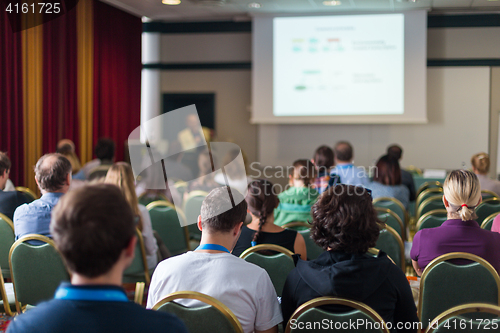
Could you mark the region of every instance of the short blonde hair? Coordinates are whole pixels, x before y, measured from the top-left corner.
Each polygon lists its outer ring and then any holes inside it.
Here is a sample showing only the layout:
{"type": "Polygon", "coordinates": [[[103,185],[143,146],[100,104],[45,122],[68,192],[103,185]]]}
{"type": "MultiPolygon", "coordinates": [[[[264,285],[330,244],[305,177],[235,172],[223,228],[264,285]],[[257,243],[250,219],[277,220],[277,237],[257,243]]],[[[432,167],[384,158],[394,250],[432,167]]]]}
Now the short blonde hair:
{"type": "Polygon", "coordinates": [[[447,176],[443,187],[444,195],[450,206],[460,217],[463,221],[467,221],[476,218],[475,210],[476,206],[481,200],[481,190],[479,181],[477,177],[473,172],[466,170],[454,170],[447,176]]]}
{"type": "Polygon", "coordinates": [[[472,166],[481,174],[485,174],[489,172],[490,162],[489,155],[486,153],[482,152],[472,156],[471,161],[472,166]]]}

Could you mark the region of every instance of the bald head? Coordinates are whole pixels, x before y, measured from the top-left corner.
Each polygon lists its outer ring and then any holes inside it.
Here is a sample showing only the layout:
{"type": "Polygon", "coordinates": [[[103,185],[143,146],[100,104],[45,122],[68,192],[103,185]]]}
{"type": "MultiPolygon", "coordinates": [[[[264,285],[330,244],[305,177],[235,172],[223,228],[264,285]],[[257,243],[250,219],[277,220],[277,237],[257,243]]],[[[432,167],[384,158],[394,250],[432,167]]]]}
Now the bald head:
{"type": "Polygon", "coordinates": [[[336,144],[334,148],[334,152],[335,158],[337,162],[345,162],[343,163],[351,162],[353,159],[353,149],[350,143],[346,141],[341,141],[336,144]]]}
{"type": "Polygon", "coordinates": [[[66,192],[70,181],[72,168],[71,164],[67,158],[60,154],[55,153],[53,154],[46,154],[39,159],[35,167],[35,178],[40,189],[44,192],[66,192]]]}

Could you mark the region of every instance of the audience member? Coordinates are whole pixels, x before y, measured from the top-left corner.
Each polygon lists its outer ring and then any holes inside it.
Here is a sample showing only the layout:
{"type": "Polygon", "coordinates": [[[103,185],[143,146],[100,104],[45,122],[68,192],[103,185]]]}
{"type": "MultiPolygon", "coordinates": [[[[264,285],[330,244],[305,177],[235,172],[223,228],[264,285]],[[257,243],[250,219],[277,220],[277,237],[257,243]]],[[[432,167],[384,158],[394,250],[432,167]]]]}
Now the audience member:
{"type": "MultiPolygon", "coordinates": [[[[414,202],[416,198],[416,191],[413,176],[411,173],[401,168],[401,183],[407,187],[410,193],[409,200],[414,202]]],[[[391,156],[400,162],[402,158],[403,152],[402,148],[398,145],[394,144],[387,148],[387,155],[391,156]]]]}
{"type": "MultiPolygon", "coordinates": [[[[19,206],[14,213],[14,223],[16,239],[28,234],[40,234],[51,238],[51,236],[49,228],[52,210],[59,200],[69,189],[71,182],[71,165],[67,158],[57,153],[43,155],[38,161],[35,167],[35,180],[42,194],[42,197],[30,203],[19,206]]],[[[32,245],[38,243],[37,241],[31,241],[32,245]]]]}
{"type": "Polygon", "coordinates": [[[72,168],[73,178],[75,179],[76,174],[80,171],[81,167],[81,164],[79,159],[77,155],[76,154],[74,142],[68,139],[63,139],[59,141],[57,145],[56,152],[64,156],[70,161],[72,168]]]}
{"type": "Polygon", "coordinates": [[[205,141],[206,142],[210,142],[210,130],[205,127],[201,127],[200,122],[197,114],[191,114],[186,117],[186,126],[188,127],[178,133],[178,140],[181,146],[184,151],[193,149],[197,147],[205,141]]]}
{"type": "Polygon", "coordinates": [[[199,153],[198,162],[199,174],[197,179],[189,183],[189,192],[194,191],[202,191],[209,192],[215,188],[220,186],[216,181],[215,183],[212,167],[212,163],[210,154],[208,150],[205,150],[199,153]]]}
{"type": "Polygon", "coordinates": [[[247,176],[247,159],[242,150],[241,152],[243,160],[243,164],[239,163],[236,159],[240,153],[240,149],[233,149],[228,152],[224,158],[223,163],[224,169],[226,174],[225,176],[221,173],[215,174],[214,180],[219,184],[225,186],[226,184],[226,178],[232,188],[234,187],[236,189],[243,195],[247,189],[248,185],[252,180],[251,178],[247,176]]]}
{"type": "Polygon", "coordinates": [[[448,175],[443,185],[443,201],[447,211],[448,219],[440,227],[420,230],[414,236],[411,252],[412,262],[417,274],[421,275],[424,269],[432,260],[441,255],[452,252],[465,252],[479,256],[488,261],[500,273],[500,234],[482,229],[474,219],[476,218],[475,209],[482,201],[480,184],[476,175],[470,171],[462,170],[455,170],[448,175]]]}
{"type": "Polygon", "coordinates": [[[397,199],[402,203],[405,208],[407,208],[409,203],[410,192],[406,186],[401,184],[401,170],[397,159],[394,158],[389,155],[384,155],[378,160],[373,180],[367,187],[372,190],[372,196],[374,199],[382,197],[388,197],[397,199]]]}
{"type": "Polygon", "coordinates": [[[488,154],[484,153],[479,153],[472,156],[471,161],[472,169],[475,174],[479,180],[480,185],[482,190],[488,190],[500,195],[500,182],[496,180],[489,178],[488,174],[490,166],[490,160],[488,154]]]}
{"type": "Polygon", "coordinates": [[[84,179],[88,180],[92,180],[98,178],[105,177],[107,170],[113,164],[115,157],[115,143],[112,139],[106,138],[102,138],[98,140],[98,141],[94,149],[94,152],[97,158],[87,163],[82,167],[80,171],[76,176],[77,179],[81,179],[83,174],[84,179]],[[91,173],[96,173],[92,178],[91,173]],[[99,168],[101,166],[103,168],[99,168]],[[100,172],[98,172],[98,168],[100,172]]]}
{"type": "Polygon", "coordinates": [[[289,176],[289,180],[291,187],[278,195],[280,203],[275,210],[274,216],[275,220],[274,223],[280,226],[293,221],[301,221],[306,222],[312,220],[311,215],[311,207],[316,201],[319,195],[317,190],[313,187],[313,183],[316,177],[316,169],[311,161],[303,159],[304,160],[298,160],[293,163],[292,173],[289,176]]]}
{"type": "MultiPolygon", "coordinates": [[[[315,260],[309,262],[298,260],[296,267],[288,276],[284,287],[281,305],[285,324],[300,305],[312,299],[323,296],[342,297],[362,302],[374,309],[383,319],[395,328],[397,322],[403,324],[418,322],[417,313],[411,290],[404,273],[382,251],[376,256],[367,253],[368,249],[375,246],[379,233],[379,221],[369,193],[365,188],[341,184],[327,190],[313,207],[313,218],[311,236],[315,243],[326,251],[315,260]]],[[[328,310],[345,312],[345,307],[331,306],[328,310]]],[[[416,332],[417,328],[406,330],[391,330],[391,332],[416,332]]]]}
{"type": "Polygon", "coordinates": [[[334,149],[334,153],[335,167],[331,170],[331,174],[339,175],[341,184],[360,186],[367,186],[369,183],[369,179],[364,168],[354,166],[353,161],[354,157],[353,148],[349,142],[345,141],[340,141],[335,145],[334,149]]]}
{"type": "Polygon", "coordinates": [[[138,203],[138,199],[135,190],[135,185],[133,172],[131,166],[125,162],[119,162],[112,165],[108,171],[104,183],[111,184],[118,186],[122,192],[130,206],[137,220],[137,227],[141,232],[143,237],[146,253],[147,265],[150,270],[156,267],[158,260],[158,248],[156,240],[153,233],[152,224],[149,212],[146,207],[138,203]]]}
{"type": "MultiPolygon", "coordinates": [[[[277,326],[282,320],[276,293],[267,272],[256,265],[247,262],[230,254],[240,234],[247,210],[247,204],[239,192],[224,186],[211,191],[203,202],[201,209],[201,215],[198,219],[198,227],[202,232],[201,244],[196,250],[162,261],[154,272],[148,294],[147,307],[151,308],[156,303],[170,293],[185,290],[197,291],[211,296],[222,302],[233,312],[240,322],[245,333],[258,332],[278,332],[277,326]],[[221,207],[233,207],[224,212],[220,212],[221,207]]],[[[180,300],[181,305],[190,307],[202,305],[199,301],[191,300],[180,300]]]]}
{"type": "Polygon", "coordinates": [[[300,254],[303,259],[307,259],[307,254],[305,242],[303,236],[296,231],[283,228],[274,224],[274,209],[279,205],[279,199],[273,191],[273,184],[266,180],[261,179],[252,181],[249,185],[247,194],[245,199],[252,218],[251,222],[247,226],[243,226],[240,236],[232,252],[235,256],[240,256],[243,251],[252,246],[259,244],[275,244],[283,247],[295,253],[300,254]]]}
{"type": "Polygon", "coordinates": [[[0,151],[0,213],[6,215],[9,219],[13,219],[14,212],[18,206],[30,202],[21,192],[15,191],[4,191],[9,177],[11,166],[11,162],[9,158],[6,153],[0,151]]]}
{"type": "Polygon", "coordinates": [[[324,145],[317,148],[312,161],[317,169],[317,176],[314,183],[314,187],[317,189],[319,194],[323,193],[329,186],[330,176],[330,172],[334,165],[334,155],[333,150],[329,147],[324,145]]]}
{"type": "Polygon", "coordinates": [[[187,333],[185,326],[180,320],[168,313],[147,310],[136,304],[129,301],[125,292],[121,287],[123,271],[132,263],[136,243],[134,219],[134,214],[125,198],[115,186],[100,184],[87,186],[72,191],[62,198],[54,210],[51,230],[57,247],[62,255],[71,274],[71,284],[65,283],[60,285],[53,300],[39,304],[34,309],[15,317],[8,327],[8,333],[27,332],[49,333],[84,332],[106,333],[113,332],[160,332],[187,333]]]}

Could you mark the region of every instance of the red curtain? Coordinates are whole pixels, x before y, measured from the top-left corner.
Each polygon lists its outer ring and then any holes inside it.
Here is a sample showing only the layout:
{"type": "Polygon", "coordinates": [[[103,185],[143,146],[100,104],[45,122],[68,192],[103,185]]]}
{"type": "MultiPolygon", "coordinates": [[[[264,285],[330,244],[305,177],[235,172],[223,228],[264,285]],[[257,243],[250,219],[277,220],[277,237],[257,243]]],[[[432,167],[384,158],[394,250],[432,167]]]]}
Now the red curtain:
{"type": "Polygon", "coordinates": [[[0,11],[0,150],[8,153],[12,163],[10,177],[16,186],[24,186],[24,165],[23,96],[22,32],[14,33],[12,31],[5,11],[0,11]]]}
{"type": "Polygon", "coordinates": [[[116,160],[123,160],[124,154],[124,145],[131,131],[140,125],[141,72],[142,68],[141,57],[141,45],[142,23],[140,18],[127,13],[99,1],[94,1],[94,106],[93,111],[94,115],[93,138],[95,144],[100,137],[110,137],[117,143],[116,160]]]}
{"type": "Polygon", "coordinates": [[[65,137],[74,141],[78,156],[79,140],[79,129],[77,95],[77,54],[76,9],[72,8],[69,12],[54,20],[45,23],[43,27],[43,131],[42,150],[43,154],[55,151],[57,142],[65,137]]]}

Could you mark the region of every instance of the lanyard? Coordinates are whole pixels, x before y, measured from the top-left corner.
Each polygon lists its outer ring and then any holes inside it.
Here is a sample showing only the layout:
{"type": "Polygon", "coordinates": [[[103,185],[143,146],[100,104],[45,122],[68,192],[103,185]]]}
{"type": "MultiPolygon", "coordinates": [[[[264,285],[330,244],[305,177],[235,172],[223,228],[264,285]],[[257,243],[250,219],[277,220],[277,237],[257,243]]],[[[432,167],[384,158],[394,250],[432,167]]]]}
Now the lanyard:
{"type": "Polygon", "coordinates": [[[195,251],[198,250],[210,250],[223,251],[229,253],[231,252],[228,249],[221,245],[217,244],[202,244],[196,248],[195,251]]]}
{"type": "Polygon", "coordinates": [[[85,289],[73,288],[70,286],[60,286],[57,290],[55,295],[55,299],[69,300],[92,301],[113,301],[128,302],[128,299],[126,295],[122,290],[112,289],[85,289]]]}

